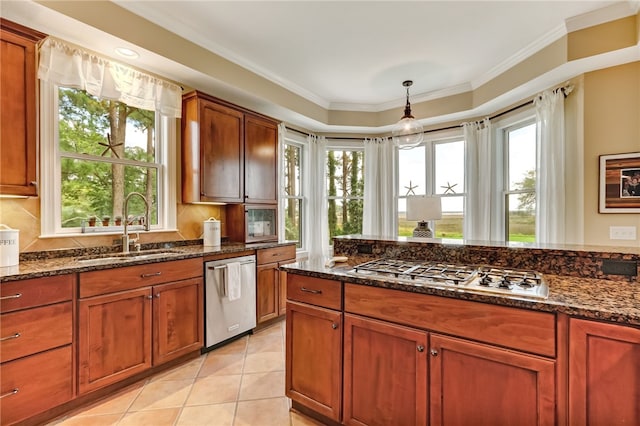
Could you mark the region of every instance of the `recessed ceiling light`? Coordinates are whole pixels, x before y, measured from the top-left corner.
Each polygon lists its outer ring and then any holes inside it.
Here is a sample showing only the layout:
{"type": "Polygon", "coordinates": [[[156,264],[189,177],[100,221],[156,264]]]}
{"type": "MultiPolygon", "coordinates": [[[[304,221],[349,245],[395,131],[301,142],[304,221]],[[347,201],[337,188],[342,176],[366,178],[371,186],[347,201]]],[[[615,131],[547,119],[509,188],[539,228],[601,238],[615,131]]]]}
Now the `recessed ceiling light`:
{"type": "Polygon", "coordinates": [[[123,47],[119,47],[115,49],[115,52],[121,56],[124,57],[131,59],[138,58],[139,54],[135,51],[131,49],[123,47]]]}

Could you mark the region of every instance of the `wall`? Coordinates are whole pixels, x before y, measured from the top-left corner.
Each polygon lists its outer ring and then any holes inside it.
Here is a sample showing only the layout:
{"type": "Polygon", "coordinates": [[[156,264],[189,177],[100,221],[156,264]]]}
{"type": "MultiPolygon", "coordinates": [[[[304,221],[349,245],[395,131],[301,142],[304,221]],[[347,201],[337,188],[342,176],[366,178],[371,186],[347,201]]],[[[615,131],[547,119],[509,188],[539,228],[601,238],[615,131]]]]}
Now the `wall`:
{"type": "Polygon", "coordinates": [[[598,209],[599,183],[599,155],[640,152],[640,61],[584,74],[584,217],[585,221],[584,232],[584,242],[588,244],[634,246],[640,246],[640,213],[621,214],[599,213],[598,209]],[[609,226],[635,226],[637,230],[637,237],[635,241],[621,240],[610,240],[609,235],[609,226]]]}

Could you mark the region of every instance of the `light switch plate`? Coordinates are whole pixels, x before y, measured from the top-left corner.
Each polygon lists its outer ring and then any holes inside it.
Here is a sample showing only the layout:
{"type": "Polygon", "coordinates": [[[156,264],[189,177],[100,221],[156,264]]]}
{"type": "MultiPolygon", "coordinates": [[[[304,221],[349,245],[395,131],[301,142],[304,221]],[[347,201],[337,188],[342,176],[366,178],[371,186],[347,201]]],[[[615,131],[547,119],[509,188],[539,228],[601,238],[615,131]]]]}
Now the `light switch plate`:
{"type": "Polygon", "coordinates": [[[610,226],[610,239],[615,240],[636,240],[636,226],[610,226]]]}

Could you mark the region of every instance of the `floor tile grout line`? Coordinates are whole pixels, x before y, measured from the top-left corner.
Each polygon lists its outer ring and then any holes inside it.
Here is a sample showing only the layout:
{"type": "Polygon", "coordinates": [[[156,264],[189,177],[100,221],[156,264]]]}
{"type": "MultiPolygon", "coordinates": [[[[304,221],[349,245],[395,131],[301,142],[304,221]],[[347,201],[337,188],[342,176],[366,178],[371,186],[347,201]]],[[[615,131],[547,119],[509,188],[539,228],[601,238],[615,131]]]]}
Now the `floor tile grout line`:
{"type": "Polygon", "coordinates": [[[240,381],[236,395],[234,410],[232,421],[232,425],[235,425],[238,408],[239,399],[243,381],[244,376],[244,372],[249,343],[250,338],[254,334],[250,334],[246,339],[245,344],[245,348],[244,348],[242,365],[240,377],[240,381]]]}

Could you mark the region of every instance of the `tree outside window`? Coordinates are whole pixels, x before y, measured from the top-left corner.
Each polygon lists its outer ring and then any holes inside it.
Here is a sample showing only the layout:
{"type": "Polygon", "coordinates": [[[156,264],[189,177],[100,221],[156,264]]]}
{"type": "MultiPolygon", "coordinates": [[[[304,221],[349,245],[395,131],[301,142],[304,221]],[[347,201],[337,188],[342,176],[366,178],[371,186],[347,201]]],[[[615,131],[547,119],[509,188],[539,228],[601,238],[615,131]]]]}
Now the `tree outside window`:
{"type": "MultiPolygon", "coordinates": [[[[117,216],[123,216],[123,205],[126,194],[135,191],[144,194],[151,204],[151,224],[158,224],[158,211],[157,204],[159,164],[156,159],[155,134],[155,112],[131,107],[117,101],[101,100],[81,90],[60,87],[58,91],[58,130],[61,182],[61,228],[77,228],[87,223],[90,217],[95,216],[99,222],[105,217],[112,226],[117,216]]],[[[139,223],[144,212],[143,201],[136,197],[131,200],[129,207],[129,223],[139,223]]]]}
{"type": "Polygon", "coordinates": [[[328,226],[330,239],[338,235],[361,234],[362,230],[364,179],[364,155],[364,151],[330,150],[327,153],[327,180],[328,202],[328,226]]]}

